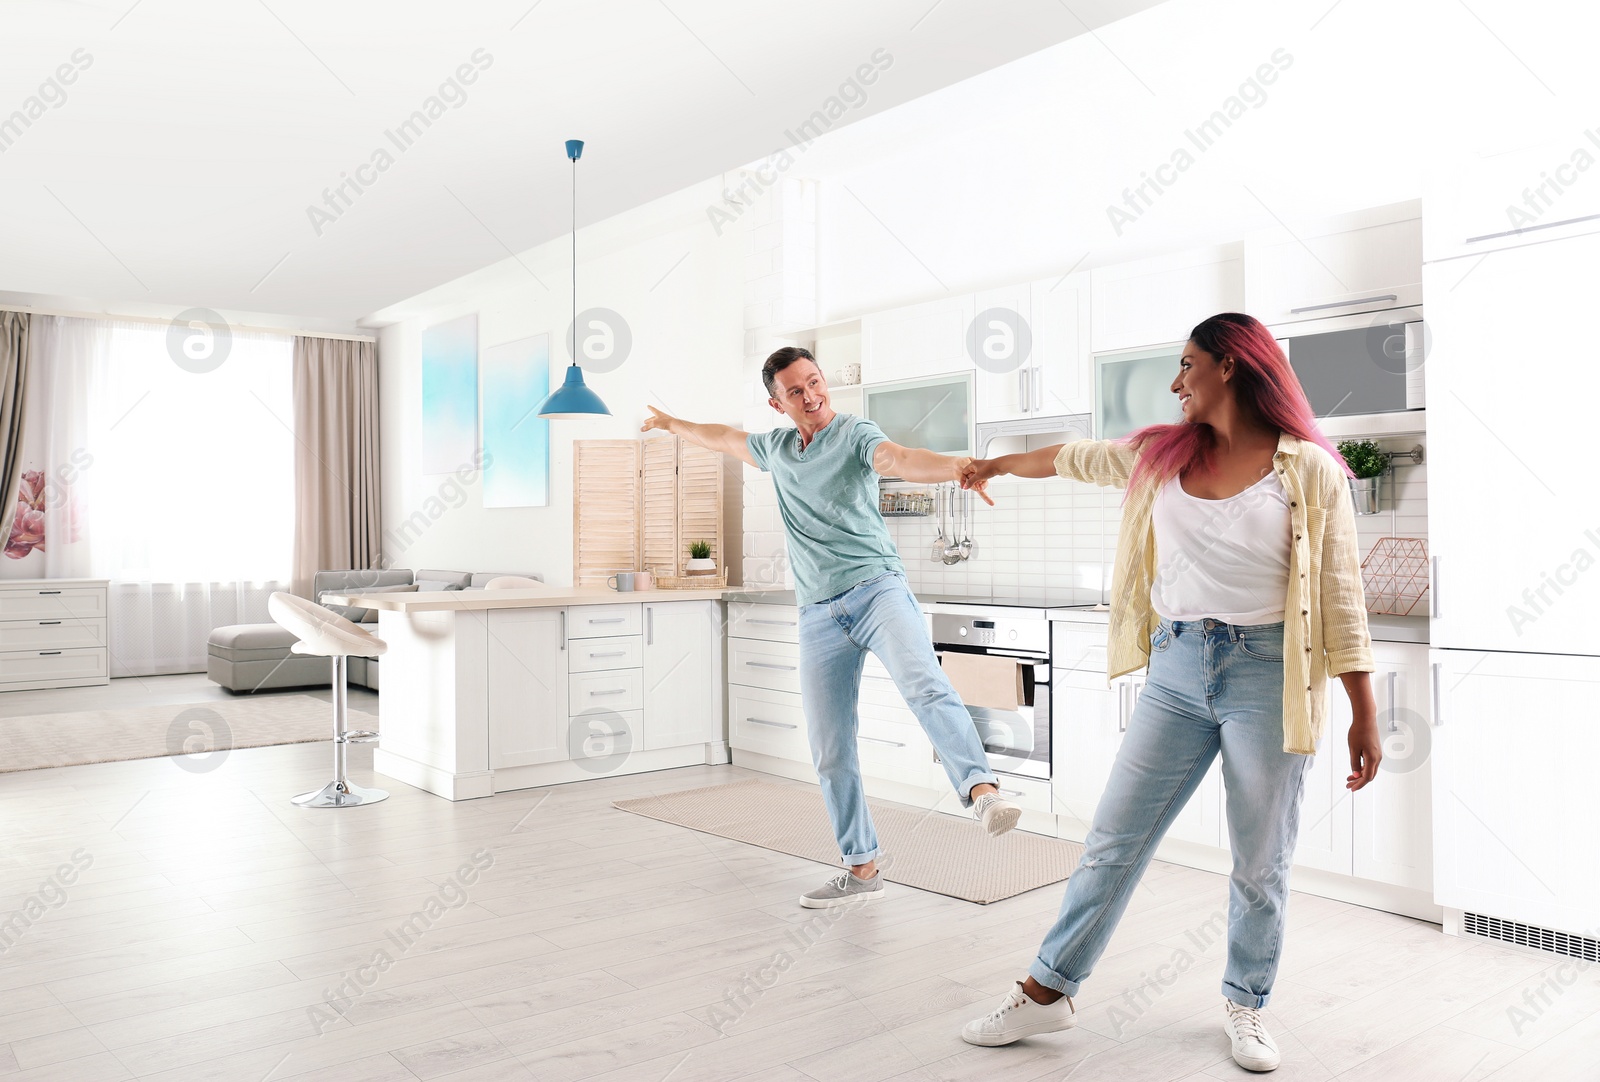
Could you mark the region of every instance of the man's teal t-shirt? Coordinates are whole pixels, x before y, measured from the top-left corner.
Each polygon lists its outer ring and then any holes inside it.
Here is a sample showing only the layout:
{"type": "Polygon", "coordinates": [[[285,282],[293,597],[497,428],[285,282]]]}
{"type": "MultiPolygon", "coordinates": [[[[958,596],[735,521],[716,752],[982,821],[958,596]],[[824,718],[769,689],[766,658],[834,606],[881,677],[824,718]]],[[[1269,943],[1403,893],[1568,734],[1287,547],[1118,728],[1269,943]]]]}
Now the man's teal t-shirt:
{"type": "Polygon", "coordinates": [[[795,580],[798,605],[811,604],[836,597],[857,584],[887,571],[905,571],[880,512],[877,476],[872,466],[873,452],[887,438],[876,424],[852,415],[837,413],[802,452],[799,433],[790,426],[748,436],[748,446],[756,465],[773,476],[781,516],[787,534],[789,557],[795,580]]]}

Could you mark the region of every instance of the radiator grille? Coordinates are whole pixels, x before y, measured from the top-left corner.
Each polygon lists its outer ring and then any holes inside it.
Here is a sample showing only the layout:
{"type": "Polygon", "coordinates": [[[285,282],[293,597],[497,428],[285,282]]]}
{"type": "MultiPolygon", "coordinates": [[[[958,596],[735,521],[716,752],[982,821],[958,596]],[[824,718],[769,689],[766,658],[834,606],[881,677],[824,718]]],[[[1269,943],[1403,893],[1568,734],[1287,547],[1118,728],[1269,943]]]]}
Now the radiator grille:
{"type": "Polygon", "coordinates": [[[1466,934],[1543,952],[1563,955],[1594,962],[1600,962],[1600,939],[1583,936],[1471,912],[1464,912],[1462,930],[1466,934]]]}

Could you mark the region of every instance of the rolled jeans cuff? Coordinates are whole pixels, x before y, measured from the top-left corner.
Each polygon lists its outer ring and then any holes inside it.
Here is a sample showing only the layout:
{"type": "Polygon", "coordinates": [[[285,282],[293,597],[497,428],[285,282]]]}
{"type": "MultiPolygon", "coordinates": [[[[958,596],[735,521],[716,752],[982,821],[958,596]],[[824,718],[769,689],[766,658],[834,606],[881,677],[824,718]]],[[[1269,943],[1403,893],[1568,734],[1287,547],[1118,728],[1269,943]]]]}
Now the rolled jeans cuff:
{"type": "Polygon", "coordinates": [[[964,781],[958,794],[964,808],[970,808],[974,802],[970,795],[972,789],[977,785],[987,783],[999,787],[997,775],[989,772],[974,770],[964,781]]]}
{"type": "Polygon", "coordinates": [[[1040,959],[1036,958],[1029,968],[1028,973],[1038,984],[1069,996],[1076,996],[1081,986],[1079,982],[1071,981],[1055,972],[1040,959]]]}

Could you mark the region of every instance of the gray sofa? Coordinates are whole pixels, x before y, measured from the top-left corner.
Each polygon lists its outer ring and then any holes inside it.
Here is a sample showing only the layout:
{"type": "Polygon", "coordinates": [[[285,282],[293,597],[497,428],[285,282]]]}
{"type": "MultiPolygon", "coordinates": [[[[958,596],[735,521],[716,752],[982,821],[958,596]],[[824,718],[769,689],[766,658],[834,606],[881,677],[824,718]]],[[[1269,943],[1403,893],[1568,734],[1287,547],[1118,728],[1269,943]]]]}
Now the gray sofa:
{"type": "MultiPolygon", "coordinates": [[[[325,657],[292,653],[291,648],[296,636],[274,623],[223,626],[212,630],[208,639],[207,674],[210,680],[235,693],[288,688],[327,686],[331,681],[331,662],[325,657]]],[[[440,570],[374,569],[317,572],[313,580],[313,599],[321,605],[326,594],[482,589],[490,579],[505,574],[521,575],[542,581],[542,576],[531,572],[461,572],[440,570]]],[[[379,690],[380,658],[351,657],[347,661],[348,684],[379,690]]],[[[372,625],[367,629],[376,633],[377,610],[332,605],[328,608],[358,623],[372,625]]]]}

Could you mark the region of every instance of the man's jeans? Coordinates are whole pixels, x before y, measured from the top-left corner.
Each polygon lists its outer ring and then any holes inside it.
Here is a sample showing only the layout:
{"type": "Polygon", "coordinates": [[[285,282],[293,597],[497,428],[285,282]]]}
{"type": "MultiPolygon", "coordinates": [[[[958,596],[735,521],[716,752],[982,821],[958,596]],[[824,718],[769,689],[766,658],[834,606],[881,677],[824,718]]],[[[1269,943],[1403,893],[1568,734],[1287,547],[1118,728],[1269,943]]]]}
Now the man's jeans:
{"type": "Polygon", "coordinates": [[[845,865],[858,866],[878,858],[879,845],[866,802],[857,755],[858,701],[866,651],[870,651],[880,659],[925,731],[964,806],[971,805],[970,789],[980,783],[997,784],[971,715],[944,674],[933,649],[924,617],[901,572],[889,571],[867,580],[831,599],[799,607],[799,665],[803,705],[813,757],[826,805],[845,865]]]}
{"type": "Polygon", "coordinates": [[[1152,635],[1148,679],[1131,718],[1094,817],[1081,862],[1069,878],[1061,910],[1029,972],[1039,984],[1074,995],[1106,947],[1155,848],[1197,787],[1220,750],[1232,855],[1226,965],[1221,993],[1236,1003],[1259,1008],[1267,1003],[1278,965],[1289,891],[1289,871],[1297,836],[1304,774],[1312,757],[1282,751],[1283,624],[1237,625],[1209,620],[1162,623],[1152,635]]]}

